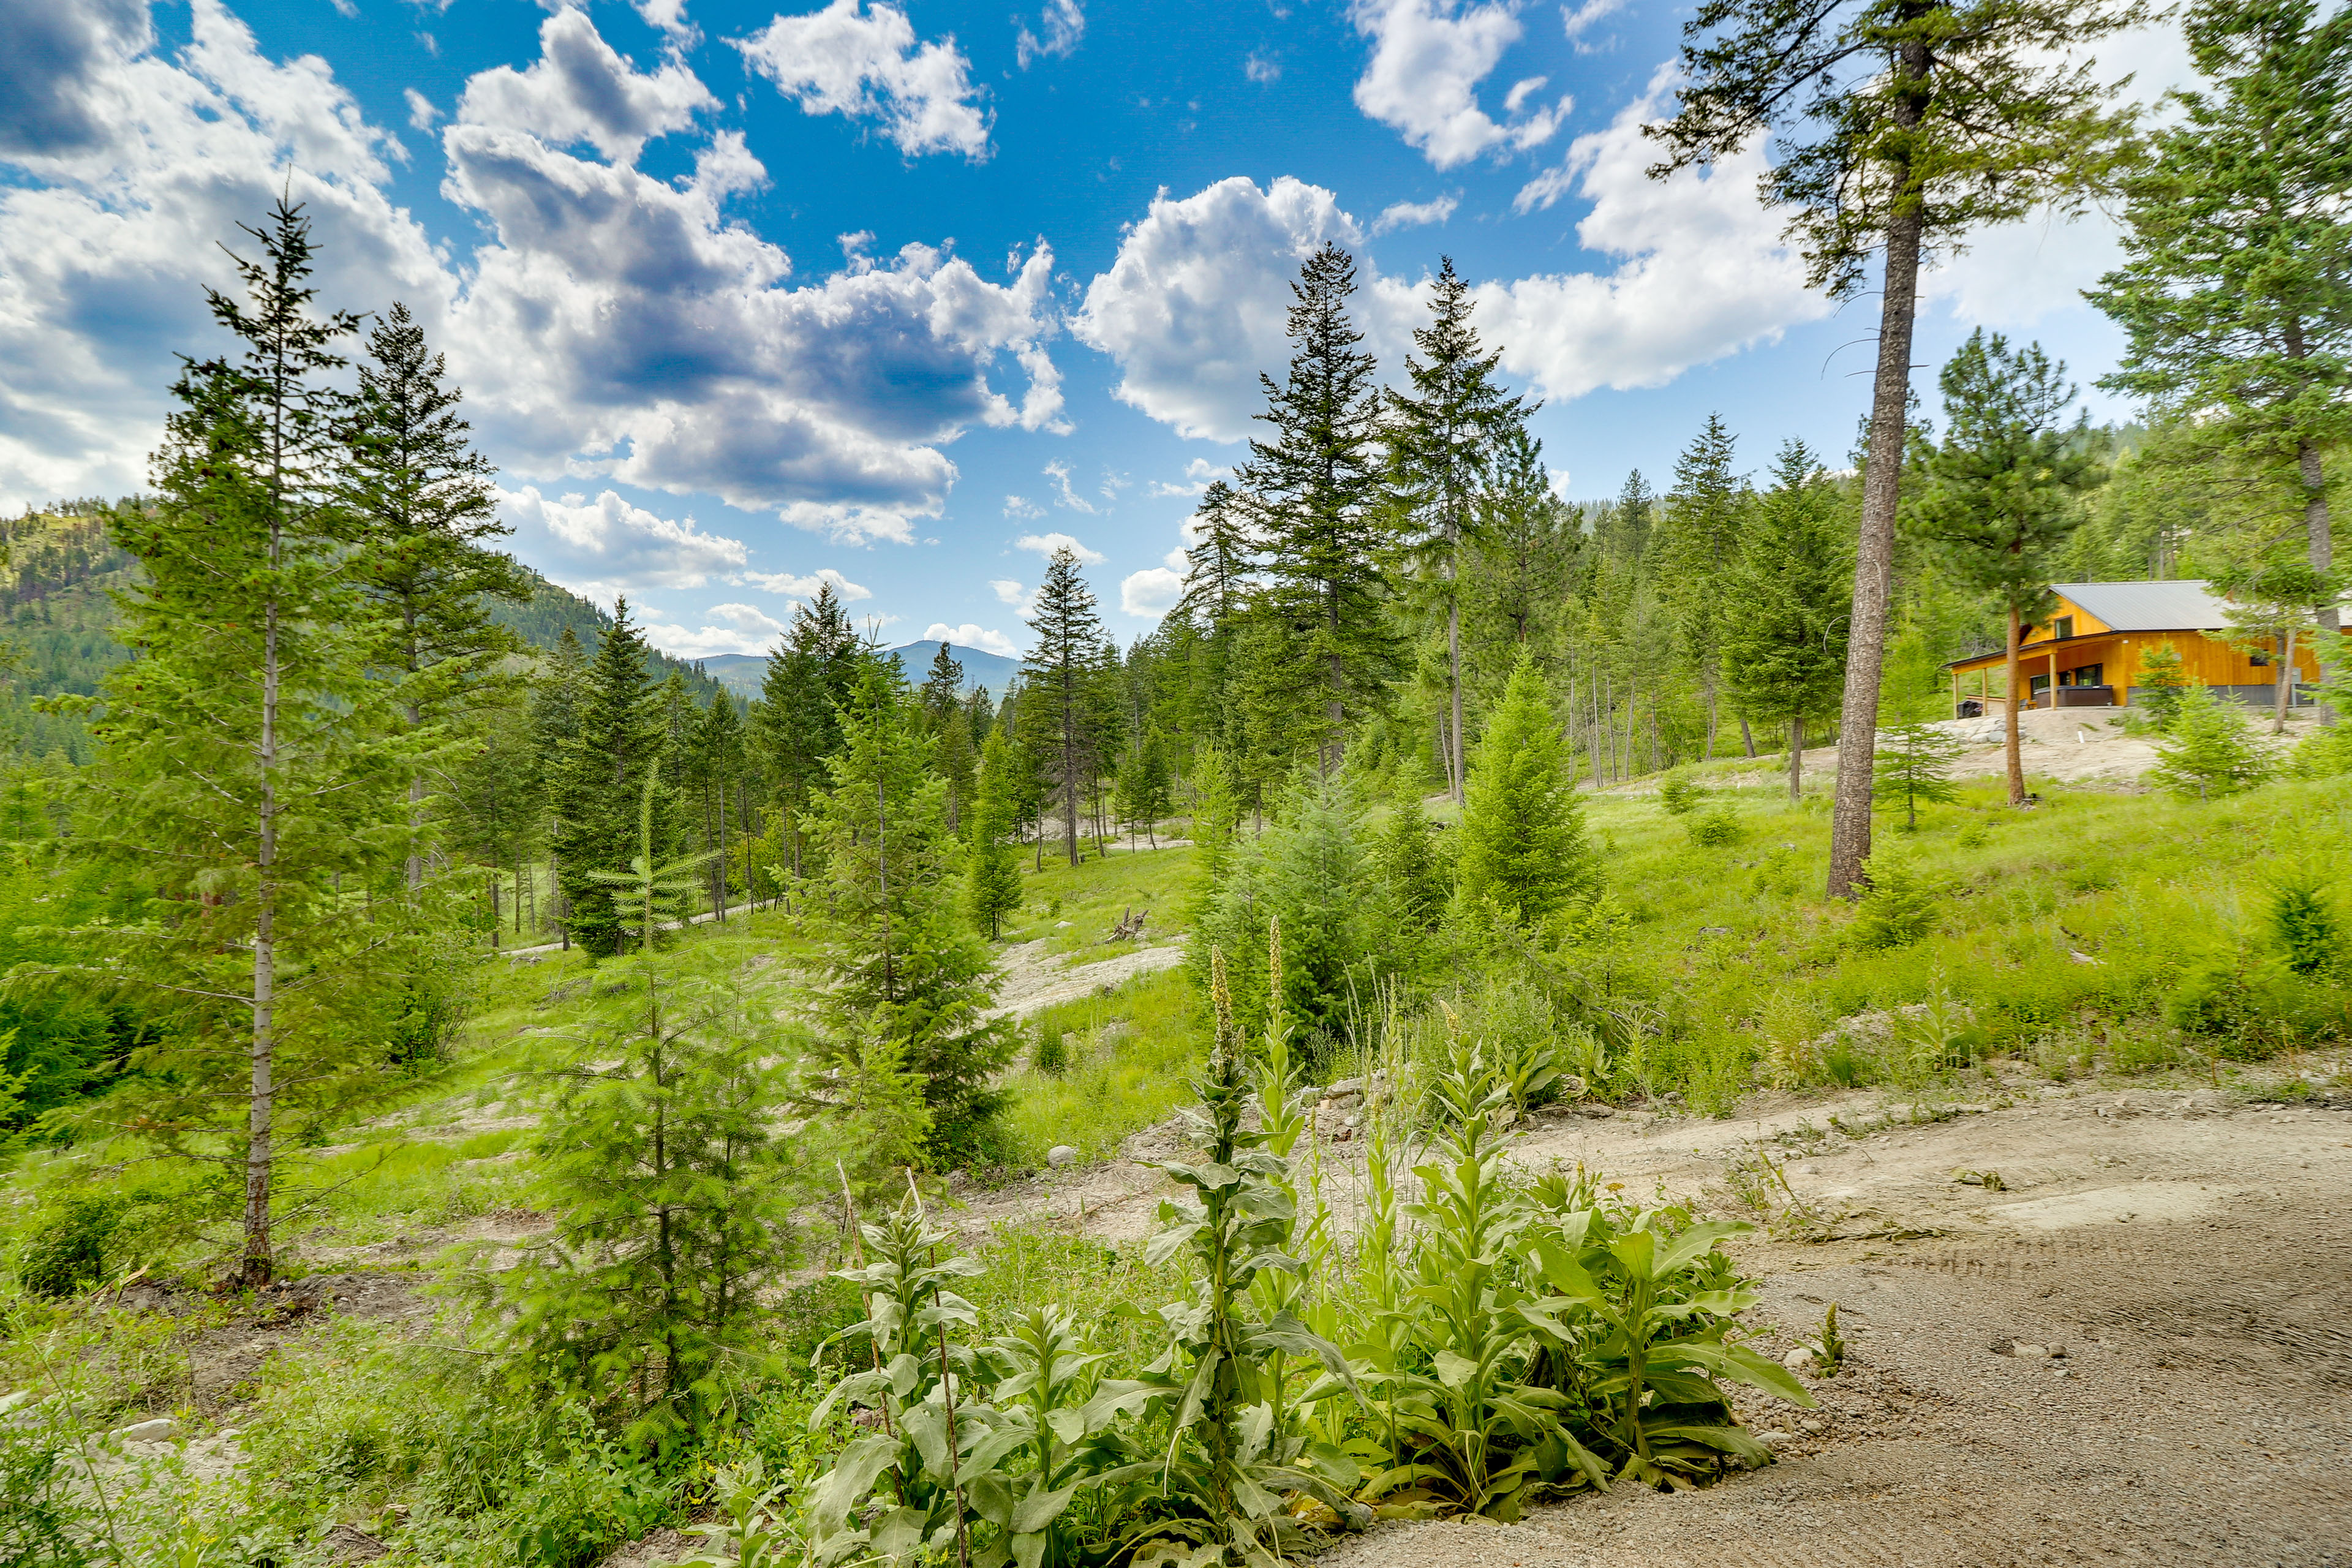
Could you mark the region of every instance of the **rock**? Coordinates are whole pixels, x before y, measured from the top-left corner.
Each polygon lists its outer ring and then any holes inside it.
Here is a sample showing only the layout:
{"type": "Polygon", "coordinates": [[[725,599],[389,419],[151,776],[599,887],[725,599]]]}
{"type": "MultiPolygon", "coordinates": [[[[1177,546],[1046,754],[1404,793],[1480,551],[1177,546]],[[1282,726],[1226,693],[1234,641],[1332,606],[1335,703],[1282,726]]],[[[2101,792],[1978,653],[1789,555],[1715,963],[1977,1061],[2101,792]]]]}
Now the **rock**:
{"type": "Polygon", "coordinates": [[[1073,1146],[1065,1144],[1055,1146],[1048,1150],[1046,1157],[1049,1166],[1057,1168],[1075,1164],[1079,1157],[1079,1152],[1073,1146]]]}
{"type": "Polygon", "coordinates": [[[1792,1440],[1790,1433],[1776,1428],[1754,1434],[1757,1440],[1769,1447],[1777,1447],[1792,1440]]]}
{"type": "Polygon", "coordinates": [[[2027,1342],[2019,1342],[2014,1344],[2010,1353],[2017,1359],[2030,1361],[2040,1361],[2049,1359],[2051,1353],[2048,1348],[2041,1344],[2027,1342]]]}
{"type": "Polygon", "coordinates": [[[1058,930],[1065,929],[1071,929],[1073,922],[1066,921],[1060,921],[1055,923],[1055,929],[1058,930]]]}
{"type": "Polygon", "coordinates": [[[1364,1080],[1360,1078],[1349,1078],[1334,1081],[1324,1091],[1324,1098],[1330,1099],[1350,1095],[1360,1096],[1364,1091],[1364,1080]]]}
{"type": "Polygon", "coordinates": [[[1782,1365],[1792,1372],[1803,1372],[1809,1370],[1817,1359],[1815,1351],[1811,1347],[1800,1346],[1786,1352],[1781,1359],[1782,1365]]]}
{"type": "Polygon", "coordinates": [[[157,1417],[118,1429],[110,1436],[125,1442],[167,1442],[176,1440],[180,1435],[179,1424],[172,1417],[157,1417]]]}

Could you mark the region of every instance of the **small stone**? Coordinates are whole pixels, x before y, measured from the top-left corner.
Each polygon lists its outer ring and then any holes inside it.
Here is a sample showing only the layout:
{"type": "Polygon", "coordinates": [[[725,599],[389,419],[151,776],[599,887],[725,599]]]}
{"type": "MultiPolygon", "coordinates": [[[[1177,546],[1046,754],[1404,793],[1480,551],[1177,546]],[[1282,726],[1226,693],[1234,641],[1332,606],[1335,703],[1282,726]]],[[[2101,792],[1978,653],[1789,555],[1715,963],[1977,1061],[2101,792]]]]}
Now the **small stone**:
{"type": "Polygon", "coordinates": [[[2011,1353],[2018,1359],[2032,1361],[2047,1360],[2051,1354],[2047,1347],[2035,1343],[2021,1342],[2014,1345],[2011,1353]]]}
{"type": "Polygon", "coordinates": [[[1076,1163],[1080,1152],[1073,1146],[1065,1144],[1052,1147],[1048,1150],[1046,1157],[1049,1166],[1059,1168],[1076,1163]]]}
{"type": "Polygon", "coordinates": [[[1806,1346],[1800,1346],[1786,1352],[1781,1358],[1782,1365],[1791,1371],[1801,1372],[1809,1369],[1817,1359],[1815,1350],[1806,1346]]]}
{"type": "Polygon", "coordinates": [[[157,1417],[116,1430],[111,1436],[125,1442],[166,1442],[175,1440],[180,1433],[179,1424],[172,1417],[157,1417]]]}
{"type": "Polygon", "coordinates": [[[1761,1432],[1756,1434],[1757,1440],[1769,1447],[1775,1447],[1789,1443],[1791,1439],[1790,1433],[1777,1428],[1761,1432]]]}
{"type": "Polygon", "coordinates": [[[1073,922],[1066,921],[1061,921],[1056,922],[1055,929],[1058,930],[1065,929],[1071,929],[1073,922]]]}

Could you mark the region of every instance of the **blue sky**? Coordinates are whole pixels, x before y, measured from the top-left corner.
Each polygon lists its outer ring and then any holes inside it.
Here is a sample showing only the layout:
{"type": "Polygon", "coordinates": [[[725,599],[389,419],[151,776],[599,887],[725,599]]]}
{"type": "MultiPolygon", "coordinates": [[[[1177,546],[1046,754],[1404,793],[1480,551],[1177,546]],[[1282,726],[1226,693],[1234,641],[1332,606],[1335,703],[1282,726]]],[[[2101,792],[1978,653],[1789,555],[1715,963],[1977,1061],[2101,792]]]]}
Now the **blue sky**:
{"type": "MultiPolygon", "coordinates": [[[[1279,369],[1286,278],[1327,237],[1360,257],[1361,322],[1393,373],[1441,254],[1476,286],[1479,321],[1512,379],[1546,400],[1535,425],[1565,494],[1607,496],[1638,466],[1657,486],[1707,412],[1724,413],[1755,468],[1792,435],[1842,461],[1866,399],[1874,301],[1838,310],[1811,291],[1753,190],[1763,151],[1711,176],[1649,182],[1640,122],[1665,110],[1681,9],[1620,0],[1570,6],[1506,0],[1265,0],[754,5],[370,0],[0,0],[0,505],[140,488],[175,353],[213,348],[200,289],[228,281],[220,240],[289,184],[317,219],[327,302],[362,310],[405,300],[446,353],[500,479],[518,555],[602,602],[625,592],[673,652],[759,652],[794,604],[828,577],[891,642],[940,633],[1008,653],[1025,642],[1021,606],[1055,539],[1074,541],[1122,639],[1145,632],[1171,598],[1183,524],[1202,483],[1242,456],[1259,371],[1279,369]]],[[[1976,323],[2042,340],[2086,384],[2112,363],[2117,338],[2075,295],[2113,256],[2112,226],[2098,214],[2000,231],[1929,279],[1916,360],[1931,367],[1976,323]]],[[[2177,45],[2149,33],[2105,51],[2145,89],[2179,79],[2177,45]]]]}

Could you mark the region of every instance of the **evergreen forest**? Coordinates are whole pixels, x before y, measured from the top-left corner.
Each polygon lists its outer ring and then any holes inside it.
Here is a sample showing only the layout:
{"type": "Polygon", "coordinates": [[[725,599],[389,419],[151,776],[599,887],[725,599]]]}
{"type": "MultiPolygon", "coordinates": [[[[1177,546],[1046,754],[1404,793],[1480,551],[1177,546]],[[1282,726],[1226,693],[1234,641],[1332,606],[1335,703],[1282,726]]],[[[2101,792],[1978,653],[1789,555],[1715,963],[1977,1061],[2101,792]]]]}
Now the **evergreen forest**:
{"type": "MultiPolygon", "coordinates": [[[[1303,258],[1252,440],[1199,500],[1176,607],[1121,647],[1076,552],[1053,555],[1004,689],[885,648],[827,584],[797,607],[747,696],[513,558],[461,387],[401,303],[330,295],[310,216],[290,197],[224,240],[239,282],[208,300],[229,352],[184,362],[143,493],[58,500],[0,527],[0,1566],[396,1564],[1262,1568],[1405,1521],[1518,1521],[1575,1501],[1730,1487],[1803,1440],[1878,1347],[1768,1291],[1779,1248],[1898,1246],[1932,1234],[1791,1181],[1801,1162],[2095,1096],[2205,1095],[2224,1111],[2352,1106],[2352,725],[2332,535],[2352,462],[2352,14],[2298,0],[2192,0],[2176,17],[2205,85],[2145,115],[2064,60],[2137,16],[2105,0],[1708,0],[1690,21],[1678,98],[1652,130],[1662,173],[1777,139],[1768,193],[1821,288],[1872,321],[1872,398],[1845,450],[1758,447],[1717,416],[1687,432],[1674,468],[1569,494],[1454,262],[1434,255],[1409,355],[1382,364],[1367,347],[1354,258],[1334,242],[1303,258]],[[2259,709],[2169,663],[2093,737],[2005,702],[1958,718],[1952,662],[2016,653],[2063,584],[2192,581],[2229,602],[2231,646],[2321,671],[2259,709]],[[2102,205],[2121,225],[2119,258],[2090,293],[2126,345],[2100,384],[2138,412],[2093,425],[2077,375],[2032,342],[1986,331],[1914,375],[1910,341],[1922,261],[2031,211],[2102,205]],[[1687,1183],[1585,1163],[1582,1129],[1657,1147],[1745,1139],[1687,1183]]],[[[1977,1199],[2005,1185],[1990,1164],[1936,1179],[1977,1199]]]]}

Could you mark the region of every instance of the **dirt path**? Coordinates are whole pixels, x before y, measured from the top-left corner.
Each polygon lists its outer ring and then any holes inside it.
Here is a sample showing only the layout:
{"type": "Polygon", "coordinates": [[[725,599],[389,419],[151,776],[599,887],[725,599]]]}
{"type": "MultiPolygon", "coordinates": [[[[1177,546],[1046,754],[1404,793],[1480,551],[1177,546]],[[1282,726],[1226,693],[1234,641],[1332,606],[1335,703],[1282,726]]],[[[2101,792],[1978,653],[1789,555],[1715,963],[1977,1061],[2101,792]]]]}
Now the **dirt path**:
{"type": "Polygon", "coordinates": [[[1005,947],[998,962],[1004,977],[998,995],[999,1005],[986,1016],[1024,1018],[1043,1008],[1114,987],[1132,978],[1177,966],[1183,961],[1183,948],[1171,945],[1137,947],[1094,963],[1065,967],[1049,952],[1050,939],[1042,938],[1005,947]]]}
{"type": "MultiPolygon", "coordinates": [[[[1780,1107],[1741,1123],[1625,1116],[1540,1121],[1514,1148],[1522,1162],[1582,1161],[1642,1194],[1662,1189],[1727,1209],[1726,1172],[1757,1144],[1783,1156],[1789,1186],[1819,1217],[1797,1227],[1831,1241],[1749,1238],[1739,1256],[1767,1283],[1755,1321],[1775,1348],[1791,1347],[1835,1300],[1853,1347],[1847,1373],[1815,1385],[1822,1408],[1810,1413],[1757,1400],[1744,1411],[1785,1456],[1779,1465],[1693,1494],[1624,1491],[1538,1508],[1515,1528],[1465,1521],[1382,1526],[1325,1554],[1320,1568],[1675,1568],[1722,1563],[1994,1568],[2049,1563],[2352,1565],[2352,1109],[2249,1109],[2210,1091],[2043,1091],[2018,1084],[2011,1102],[1922,1127],[1881,1126],[1860,1136],[1830,1130],[1830,1115],[1860,1130],[1875,1101],[1863,1096],[1780,1107]],[[1956,1171],[1998,1171],[2005,1190],[1958,1183],[1956,1171]],[[2026,1359],[1995,1351],[2020,1343],[2063,1349],[2061,1357],[2026,1359]]],[[[1118,1237],[1148,1230],[1160,1180],[1130,1163],[1055,1173],[971,1205],[1118,1237]]],[[[1355,1170],[1341,1143],[1324,1150],[1329,1184],[1345,1190],[1355,1170]]]]}

